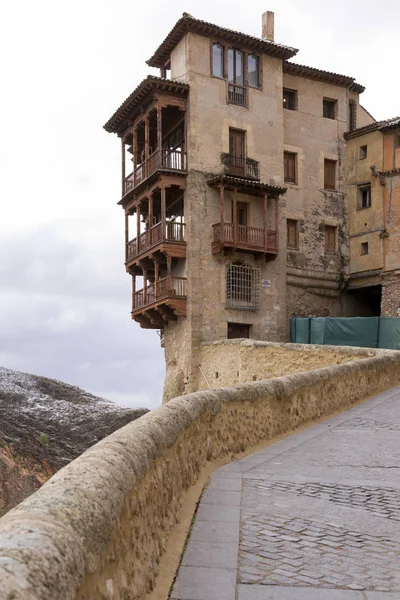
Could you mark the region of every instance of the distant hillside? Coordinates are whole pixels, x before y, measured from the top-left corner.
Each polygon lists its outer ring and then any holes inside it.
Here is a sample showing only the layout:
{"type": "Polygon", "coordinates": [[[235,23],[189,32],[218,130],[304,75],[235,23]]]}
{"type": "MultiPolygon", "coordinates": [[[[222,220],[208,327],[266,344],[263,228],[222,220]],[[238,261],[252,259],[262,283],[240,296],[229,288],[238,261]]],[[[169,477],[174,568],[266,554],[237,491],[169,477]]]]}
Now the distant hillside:
{"type": "Polygon", "coordinates": [[[58,470],[101,439],[146,413],[148,409],[132,409],[124,408],[102,398],[97,397],[78,388],[59,381],[7,369],[0,367],[0,516],[41,486],[44,482],[58,470]]]}

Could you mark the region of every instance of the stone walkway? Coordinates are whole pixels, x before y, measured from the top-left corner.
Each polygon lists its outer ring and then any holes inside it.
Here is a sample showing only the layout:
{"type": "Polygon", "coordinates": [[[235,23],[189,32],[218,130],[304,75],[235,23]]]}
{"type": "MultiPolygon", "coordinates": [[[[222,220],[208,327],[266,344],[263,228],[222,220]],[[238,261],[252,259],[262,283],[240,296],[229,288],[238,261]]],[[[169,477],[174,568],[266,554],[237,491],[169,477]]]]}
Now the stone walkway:
{"type": "Polygon", "coordinates": [[[203,495],[171,599],[179,600],[400,600],[400,388],[395,388],[374,398],[366,403],[330,420],[288,438],[244,459],[219,468],[213,475],[203,495]]]}

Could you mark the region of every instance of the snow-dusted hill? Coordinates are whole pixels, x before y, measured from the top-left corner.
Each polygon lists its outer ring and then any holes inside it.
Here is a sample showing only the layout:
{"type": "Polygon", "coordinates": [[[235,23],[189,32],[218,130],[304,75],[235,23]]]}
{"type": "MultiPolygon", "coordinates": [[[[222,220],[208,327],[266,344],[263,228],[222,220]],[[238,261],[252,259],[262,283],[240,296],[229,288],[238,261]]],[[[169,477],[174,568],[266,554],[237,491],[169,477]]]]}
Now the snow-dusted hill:
{"type": "Polygon", "coordinates": [[[0,367],[0,515],[37,489],[47,479],[59,469],[101,439],[116,430],[146,413],[148,409],[127,409],[62,382],[38,376],[11,370],[0,367]]]}

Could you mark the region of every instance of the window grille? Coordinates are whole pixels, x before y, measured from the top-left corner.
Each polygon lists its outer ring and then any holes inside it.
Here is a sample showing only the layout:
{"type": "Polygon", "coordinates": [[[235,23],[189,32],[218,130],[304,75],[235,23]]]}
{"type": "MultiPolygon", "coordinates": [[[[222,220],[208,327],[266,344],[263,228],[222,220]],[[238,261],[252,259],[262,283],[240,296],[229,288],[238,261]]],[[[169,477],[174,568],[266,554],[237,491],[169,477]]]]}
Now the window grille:
{"type": "Polygon", "coordinates": [[[259,310],[260,306],[260,294],[261,272],[260,268],[253,268],[244,263],[233,263],[228,267],[227,274],[227,307],[240,310],[259,310]]]}

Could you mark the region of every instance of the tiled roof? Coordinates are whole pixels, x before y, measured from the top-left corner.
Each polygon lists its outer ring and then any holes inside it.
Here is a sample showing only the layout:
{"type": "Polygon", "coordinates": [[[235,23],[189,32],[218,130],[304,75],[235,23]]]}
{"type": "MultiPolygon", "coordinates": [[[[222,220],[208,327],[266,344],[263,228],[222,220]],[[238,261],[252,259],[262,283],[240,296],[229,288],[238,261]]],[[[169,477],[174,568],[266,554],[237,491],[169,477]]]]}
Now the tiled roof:
{"type": "Polygon", "coordinates": [[[353,77],[343,75],[319,69],[286,61],[283,64],[283,69],[284,73],[303,77],[337,85],[347,87],[352,91],[362,93],[365,89],[365,87],[357,83],[353,77]]]}
{"type": "Polygon", "coordinates": [[[373,123],[346,133],[345,134],[345,139],[350,139],[361,136],[365,134],[370,133],[374,131],[381,131],[385,132],[398,127],[400,128],[400,117],[396,117],[391,119],[381,121],[373,123]]]}
{"type": "Polygon", "coordinates": [[[115,133],[122,134],[127,127],[130,121],[134,119],[141,109],[144,99],[157,91],[163,91],[180,95],[188,95],[189,85],[187,84],[152,76],[148,76],[145,80],[144,79],[122,104],[104,126],[105,130],[111,133],[115,133]]]}
{"type": "Polygon", "coordinates": [[[286,193],[287,188],[271,184],[263,183],[262,182],[243,178],[225,175],[217,175],[208,180],[207,184],[213,187],[217,187],[219,185],[229,186],[248,190],[252,189],[261,192],[269,192],[275,196],[286,193]]]}
{"type": "Polygon", "coordinates": [[[168,60],[172,51],[186,33],[191,32],[198,33],[205,36],[228,41],[245,46],[252,50],[267,54],[278,58],[287,59],[297,54],[298,50],[278,43],[239,32],[197,19],[187,13],[183,13],[183,15],[177,22],[173,28],[152,56],[147,62],[148,65],[153,67],[162,68],[168,60]]]}

